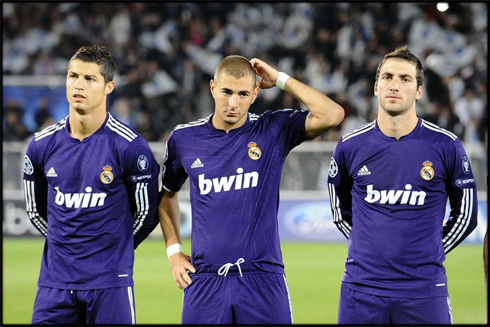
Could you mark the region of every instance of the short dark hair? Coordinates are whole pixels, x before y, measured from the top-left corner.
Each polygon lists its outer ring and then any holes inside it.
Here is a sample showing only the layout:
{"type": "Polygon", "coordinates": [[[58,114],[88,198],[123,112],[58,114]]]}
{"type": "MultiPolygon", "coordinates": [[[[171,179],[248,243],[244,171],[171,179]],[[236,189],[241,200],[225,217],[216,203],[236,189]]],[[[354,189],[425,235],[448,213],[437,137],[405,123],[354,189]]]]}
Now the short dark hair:
{"type": "Polygon", "coordinates": [[[104,79],[105,84],[113,80],[115,71],[115,62],[111,56],[109,52],[105,46],[97,45],[91,46],[83,46],[79,48],[73,57],[69,60],[68,67],[69,67],[72,61],[76,59],[86,62],[93,62],[100,66],[101,75],[105,78],[104,79]]]}
{"type": "Polygon", "coordinates": [[[252,65],[248,59],[242,56],[236,55],[231,55],[226,57],[221,61],[216,69],[214,77],[215,81],[223,71],[229,74],[238,79],[243,77],[250,76],[255,83],[255,75],[256,77],[255,71],[252,65]]]}
{"type": "Polygon", "coordinates": [[[378,66],[376,72],[376,76],[375,83],[379,82],[378,81],[380,70],[383,64],[389,59],[393,59],[393,58],[405,60],[416,65],[416,74],[417,88],[423,84],[424,80],[424,73],[422,65],[419,59],[405,46],[396,48],[393,52],[386,54],[381,62],[378,66]]]}

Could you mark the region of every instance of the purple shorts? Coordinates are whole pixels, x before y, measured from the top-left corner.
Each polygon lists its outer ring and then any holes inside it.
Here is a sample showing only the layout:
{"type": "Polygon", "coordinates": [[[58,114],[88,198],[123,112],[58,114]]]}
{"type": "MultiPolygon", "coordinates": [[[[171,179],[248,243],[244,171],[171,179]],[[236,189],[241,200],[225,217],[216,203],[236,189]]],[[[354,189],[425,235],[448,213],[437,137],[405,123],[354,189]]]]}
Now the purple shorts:
{"type": "Polygon", "coordinates": [[[366,324],[373,325],[377,324],[386,325],[395,325],[399,324],[403,325],[438,324],[450,325],[452,323],[451,305],[448,297],[416,298],[399,298],[373,295],[352,290],[342,282],[340,297],[337,324],[366,324]]]}
{"type": "Polygon", "coordinates": [[[90,325],[94,324],[127,325],[135,324],[135,308],[133,287],[121,287],[93,290],[65,290],[38,286],[32,317],[32,325],[90,325]]]}
{"type": "Polygon", "coordinates": [[[247,269],[242,269],[243,278],[239,272],[231,269],[226,276],[220,275],[216,272],[206,272],[191,274],[192,284],[184,289],[182,317],[182,324],[274,324],[278,325],[285,324],[290,325],[293,321],[288,285],[284,274],[267,272],[251,268],[247,269]]]}

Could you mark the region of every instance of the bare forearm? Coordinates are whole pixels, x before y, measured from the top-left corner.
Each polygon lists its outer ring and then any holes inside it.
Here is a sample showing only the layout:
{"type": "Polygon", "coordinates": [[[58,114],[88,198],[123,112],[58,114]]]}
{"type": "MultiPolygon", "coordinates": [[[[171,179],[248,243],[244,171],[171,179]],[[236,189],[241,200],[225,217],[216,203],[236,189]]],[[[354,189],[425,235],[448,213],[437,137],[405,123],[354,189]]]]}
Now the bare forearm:
{"type": "Polygon", "coordinates": [[[306,120],[305,127],[307,135],[311,138],[317,137],[325,132],[341,123],[344,117],[344,109],[325,95],[317,90],[287,75],[278,71],[263,61],[257,58],[254,58],[250,61],[255,71],[261,78],[259,85],[261,89],[266,89],[277,86],[281,88],[303,103],[308,108],[311,113],[306,120]]]}
{"type": "Polygon", "coordinates": [[[180,220],[180,209],[178,201],[178,193],[164,191],[159,205],[159,217],[164,237],[166,242],[167,252],[169,259],[170,267],[174,280],[179,288],[183,289],[192,283],[192,281],[187,271],[194,273],[197,272],[191,262],[191,257],[182,252],[182,248],[169,254],[169,246],[180,242],[180,234],[179,230],[180,220]]]}
{"type": "Polygon", "coordinates": [[[158,210],[159,210],[159,217],[160,223],[167,247],[170,245],[177,243],[180,243],[180,209],[178,201],[178,196],[176,192],[165,192],[160,202],[158,210]]]}
{"type": "Polygon", "coordinates": [[[340,124],[344,117],[344,109],[339,105],[324,94],[313,88],[291,77],[286,82],[284,90],[300,101],[309,109],[311,113],[309,118],[310,120],[307,124],[307,132],[310,137],[315,137],[340,124]]]}

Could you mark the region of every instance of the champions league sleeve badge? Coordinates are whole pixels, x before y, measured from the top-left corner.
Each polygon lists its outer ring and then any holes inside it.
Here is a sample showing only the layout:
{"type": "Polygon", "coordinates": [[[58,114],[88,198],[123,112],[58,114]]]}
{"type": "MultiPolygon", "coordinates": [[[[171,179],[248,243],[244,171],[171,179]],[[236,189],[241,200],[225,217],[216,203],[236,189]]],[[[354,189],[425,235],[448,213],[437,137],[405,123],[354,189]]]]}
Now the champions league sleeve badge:
{"type": "Polygon", "coordinates": [[[112,167],[108,165],[107,165],[103,167],[103,171],[100,175],[100,179],[102,183],[106,184],[110,184],[114,179],[114,176],[112,172],[112,167]]]}
{"type": "Polygon", "coordinates": [[[328,175],[332,178],[333,178],[337,175],[338,171],[338,166],[334,158],[332,156],[330,163],[328,175]]]}
{"type": "Polygon", "coordinates": [[[427,181],[431,180],[434,177],[435,173],[434,169],[432,167],[433,163],[427,160],[424,162],[423,163],[423,167],[420,172],[422,178],[427,181]]]}
{"type": "Polygon", "coordinates": [[[462,158],[462,169],[464,174],[468,174],[470,171],[470,165],[468,157],[465,154],[462,158]]]}
{"type": "Polygon", "coordinates": [[[258,145],[254,142],[250,142],[248,145],[249,149],[248,148],[248,153],[249,157],[253,160],[257,160],[260,159],[262,152],[261,154],[261,149],[256,146],[258,145]]]}
{"type": "Polygon", "coordinates": [[[145,172],[148,168],[149,162],[147,158],[144,154],[143,154],[139,156],[137,162],[138,169],[142,172],[145,172]]]}
{"type": "Polygon", "coordinates": [[[28,156],[26,155],[25,154],[23,170],[26,174],[31,175],[33,174],[34,170],[33,166],[28,156]]]}

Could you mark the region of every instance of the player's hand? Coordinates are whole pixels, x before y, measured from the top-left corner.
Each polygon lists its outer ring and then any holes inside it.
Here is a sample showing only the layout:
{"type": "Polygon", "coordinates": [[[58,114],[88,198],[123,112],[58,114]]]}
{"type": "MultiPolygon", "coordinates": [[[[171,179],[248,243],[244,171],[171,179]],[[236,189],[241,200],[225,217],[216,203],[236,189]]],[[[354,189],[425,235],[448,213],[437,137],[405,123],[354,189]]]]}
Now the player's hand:
{"type": "Polygon", "coordinates": [[[173,276],[175,282],[180,289],[183,289],[192,283],[191,279],[188,272],[196,273],[195,267],[191,264],[191,257],[181,252],[179,252],[169,257],[169,262],[170,266],[173,276]]]}
{"type": "Polygon", "coordinates": [[[261,80],[259,86],[262,89],[267,89],[276,86],[276,81],[278,77],[279,72],[275,69],[263,61],[254,57],[250,61],[255,71],[255,73],[261,77],[261,80]]]}

